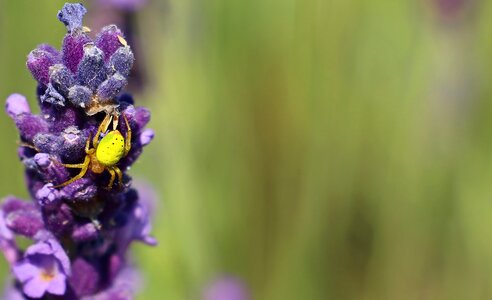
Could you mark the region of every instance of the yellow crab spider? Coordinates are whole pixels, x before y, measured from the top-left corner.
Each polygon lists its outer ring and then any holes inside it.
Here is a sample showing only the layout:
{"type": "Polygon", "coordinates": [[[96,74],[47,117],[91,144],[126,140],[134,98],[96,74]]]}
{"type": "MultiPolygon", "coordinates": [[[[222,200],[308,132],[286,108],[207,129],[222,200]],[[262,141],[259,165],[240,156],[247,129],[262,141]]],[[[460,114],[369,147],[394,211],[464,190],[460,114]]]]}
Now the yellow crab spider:
{"type": "Polygon", "coordinates": [[[107,170],[111,176],[107,189],[111,189],[117,175],[118,179],[118,186],[122,187],[122,172],[116,165],[121,159],[127,155],[131,148],[131,129],[125,115],[123,115],[127,128],[127,133],[125,139],[122,135],[116,128],[118,123],[118,114],[107,114],[101,123],[96,134],[92,140],[93,147],[90,148],[91,137],[88,138],[85,148],[86,155],[83,163],[77,164],[60,164],[67,168],[80,168],[81,170],[79,174],[67,181],[58,185],[54,186],[54,188],[62,187],[70,184],[80,179],[86,174],[87,170],[91,170],[93,173],[100,174],[107,170]],[[101,134],[107,131],[112,120],[113,122],[113,130],[108,132],[100,141],[99,139],[101,134]]]}

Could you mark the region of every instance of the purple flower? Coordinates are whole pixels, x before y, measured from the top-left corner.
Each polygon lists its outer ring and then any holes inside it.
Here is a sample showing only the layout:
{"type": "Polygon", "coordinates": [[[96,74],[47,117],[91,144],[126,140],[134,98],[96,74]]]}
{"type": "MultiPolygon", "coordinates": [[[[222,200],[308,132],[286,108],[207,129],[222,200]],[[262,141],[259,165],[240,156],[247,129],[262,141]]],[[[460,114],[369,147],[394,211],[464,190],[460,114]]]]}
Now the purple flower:
{"type": "Polygon", "coordinates": [[[147,0],[97,0],[97,1],[101,6],[105,6],[117,8],[122,10],[131,11],[137,10],[146,4],[147,0]]]}
{"type": "Polygon", "coordinates": [[[203,300],[246,300],[250,299],[249,294],[245,286],[239,279],[232,277],[227,276],[219,278],[210,284],[205,290],[203,296],[203,300]]]}
{"type": "Polygon", "coordinates": [[[88,29],[83,26],[83,17],[87,10],[80,4],[65,4],[58,14],[58,18],[68,28],[60,51],[46,44],[40,45],[27,56],[27,67],[38,84],[37,93],[41,114],[33,114],[25,97],[18,94],[9,95],[6,104],[7,115],[12,118],[19,132],[21,142],[17,153],[25,169],[26,184],[33,201],[25,201],[12,197],[5,198],[0,209],[0,247],[17,280],[9,290],[9,297],[52,299],[56,295],[63,299],[129,299],[135,291],[135,274],[127,264],[128,248],[133,241],[140,241],[153,246],[157,242],[151,235],[151,197],[143,190],[142,197],[132,186],[132,180],[127,172],[153,138],[155,132],[145,128],[151,117],[147,109],[134,106],[133,98],[127,94],[120,94],[126,85],[134,59],[132,51],[119,28],[113,25],[105,26],[94,40],[87,35],[88,29]],[[14,236],[22,236],[35,243],[24,249],[16,244],[14,236]]]}
{"type": "Polygon", "coordinates": [[[55,295],[63,295],[66,290],[66,279],[70,272],[70,262],[68,257],[63,249],[55,239],[50,239],[45,241],[39,242],[27,248],[24,258],[13,266],[13,272],[16,277],[23,285],[23,292],[28,296],[34,298],[41,298],[46,292],[55,295]]]}

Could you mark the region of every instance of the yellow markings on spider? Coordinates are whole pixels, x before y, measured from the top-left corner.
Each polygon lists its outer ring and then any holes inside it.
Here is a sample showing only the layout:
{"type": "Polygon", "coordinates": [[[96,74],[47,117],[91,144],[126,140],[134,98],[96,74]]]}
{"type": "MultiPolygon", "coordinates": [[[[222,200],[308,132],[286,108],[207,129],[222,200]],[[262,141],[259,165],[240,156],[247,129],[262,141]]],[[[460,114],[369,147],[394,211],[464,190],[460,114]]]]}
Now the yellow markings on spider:
{"type": "Polygon", "coordinates": [[[121,133],[117,130],[113,130],[115,131],[111,131],[105,136],[100,141],[96,151],[96,157],[99,162],[105,166],[112,166],[116,164],[123,157],[124,153],[125,140],[121,133]]]}
{"type": "Polygon", "coordinates": [[[79,174],[67,181],[53,187],[56,188],[62,187],[70,184],[82,178],[89,169],[96,174],[103,173],[106,169],[111,175],[107,188],[111,189],[117,175],[119,188],[122,186],[122,171],[116,166],[119,161],[128,154],[131,148],[131,141],[132,133],[127,118],[123,115],[127,129],[126,138],[116,128],[118,124],[118,115],[114,114],[107,114],[105,118],[101,123],[96,134],[92,140],[93,148],[90,147],[91,141],[90,135],[86,143],[85,149],[86,155],[83,163],[75,164],[60,164],[67,168],[77,168],[81,169],[79,174]],[[100,141],[100,136],[107,131],[113,120],[113,130],[109,131],[100,141]]]}

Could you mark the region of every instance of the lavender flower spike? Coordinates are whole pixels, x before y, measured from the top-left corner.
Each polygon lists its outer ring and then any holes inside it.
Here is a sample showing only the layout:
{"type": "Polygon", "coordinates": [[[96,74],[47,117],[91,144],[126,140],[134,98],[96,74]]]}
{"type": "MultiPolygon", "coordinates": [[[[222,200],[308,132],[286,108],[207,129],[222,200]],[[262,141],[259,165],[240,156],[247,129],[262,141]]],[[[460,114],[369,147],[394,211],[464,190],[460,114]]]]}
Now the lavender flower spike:
{"type": "Polygon", "coordinates": [[[25,169],[26,186],[33,201],[26,201],[11,197],[5,198],[0,208],[0,249],[10,266],[15,278],[4,297],[20,299],[60,299],[64,300],[95,299],[130,299],[137,290],[138,274],[127,262],[130,245],[137,240],[153,247],[157,242],[151,234],[151,197],[144,186],[139,193],[133,186],[128,171],[154,137],[154,132],[146,127],[151,114],[146,108],[135,107],[132,96],[122,93],[127,83],[134,56],[120,29],[113,25],[106,26],[94,40],[88,36],[82,20],[86,10],[81,4],[66,3],[57,16],[69,29],[60,51],[46,44],[40,45],[27,56],[27,67],[37,82],[37,95],[41,113],[35,115],[30,109],[26,98],[18,94],[10,95],[6,102],[6,113],[14,121],[20,136],[18,156],[25,169]],[[27,247],[18,247],[15,236],[21,236],[32,241],[27,247]]]}

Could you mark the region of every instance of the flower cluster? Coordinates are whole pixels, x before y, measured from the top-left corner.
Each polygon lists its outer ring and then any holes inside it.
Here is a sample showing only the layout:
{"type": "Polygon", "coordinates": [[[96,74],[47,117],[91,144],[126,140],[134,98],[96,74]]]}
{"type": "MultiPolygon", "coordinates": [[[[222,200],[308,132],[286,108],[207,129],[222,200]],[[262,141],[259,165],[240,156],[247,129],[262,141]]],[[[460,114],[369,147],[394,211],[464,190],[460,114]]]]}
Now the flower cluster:
{"type": "Polygon", "coordinates": [[[153,138],[153,131],[145,128],[151,116],[147,109],[134,106],[131,95],[121,93],[125,86],[134,60],[133,54],[121,31],[114,25],[103,28],[93,40],[90,35],[90,30],[82,25],[85,8],[80,4],[67,4],[58,12],[58,19],[65,24],[68,31],[64,39],[61,51],[45,44],[39,46],[28,55],[27,66],[38,83],[37,92],[40,114],[32,114],[25,96],[14,94],[8,97],[6,107],[8,115],[13,119],[20,134],[18,154],[25,167],[26,183],[33,201],[24,201],[12,196],[5,198],[0,208],[0,248],[11,267],[15,280],[5,294],[5,299],[52,299],[56,294],[56,299],[129,299],[136,288],[136,272],[128,262],[127,251],[132,241],[140,241],[153,246],[157,242],[150,235],[150,197],[139,196],[126,172],[153,138]],[[110,145],[106,146],[113,163],[100,162],[98,148],[111,133],[126,141],[124,153],[110,145]],[[34,241],[25,249],[21,249],[16,241],[15,236],[21,236],[34,241]],[[112,122],[105,127],[100,124],[109,117],[112,122]],[[116,173],[119,177],[113,184],[116,173]]]}

